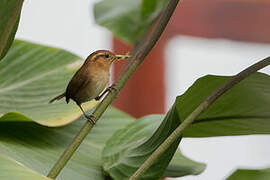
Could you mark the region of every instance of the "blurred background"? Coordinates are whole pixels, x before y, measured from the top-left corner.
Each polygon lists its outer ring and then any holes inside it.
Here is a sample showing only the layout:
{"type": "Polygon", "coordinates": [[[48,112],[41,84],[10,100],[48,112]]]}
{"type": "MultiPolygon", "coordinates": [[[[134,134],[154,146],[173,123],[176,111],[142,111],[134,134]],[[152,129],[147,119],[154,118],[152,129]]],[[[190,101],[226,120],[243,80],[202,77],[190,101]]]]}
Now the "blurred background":
{"type": "MultiPolygon", "coordinates": [[[[165,113],[173,103],[176,96],[181,95],[198,78],[207,74],[224,75],[233,75],[250,65],[265,57],[270,55],[270,28],[269,20],[270,3],[265,1],[206,0],[202,2],[190,0],[179,5],[168,27],[157,45],[123,90],[114,105],[119,108],[137,117],[152,113],[165,113]]],[[[22,11],[21,19],[16,38],[65,49],[85,58],[92,52],[98,49],[110,49],[116,52],[125,53],[131,50],[131,47],[114,38],[107,30],[95,24],[93,14],[93,6],[96,1],[52,0],[37,0],[33,1],[25,1],[22,11]]],[[[233,171],[238,168],[262,168],[270,166],[270,137],[263,135],[249,136],[206,138],[184,138],[181,143],[181,149],[186,156],[197,161],[207,163],[207,168],[200,176],[191,176],[179,178],[185,180],[217,180],[224,179],[233,171]]],[[[119,74],[122,64],[118,64],[113,69],[113,80],[119,74]]],[[[263,72],[270,74],[270,69],[265,68],[263,72]]]]}

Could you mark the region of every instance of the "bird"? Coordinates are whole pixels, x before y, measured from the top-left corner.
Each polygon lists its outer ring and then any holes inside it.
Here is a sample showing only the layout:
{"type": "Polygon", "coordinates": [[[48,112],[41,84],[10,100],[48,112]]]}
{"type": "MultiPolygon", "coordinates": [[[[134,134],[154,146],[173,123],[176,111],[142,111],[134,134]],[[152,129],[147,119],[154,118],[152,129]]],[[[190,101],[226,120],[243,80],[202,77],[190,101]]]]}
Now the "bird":
{"type": "Polygon", "coordinates": [[[69,82],[66,88],[65,92],[55,97],[48,102],[53,103],[54,101],[59,100],[65,97],[67,104],[72,99],[78,106],[82,112],[85,117],[94,125],[95,123],[94,117],[85,113],[84,109],[82,108],[81,104],[94,99],[99,100],[108,92],[110,92],[116,88],[114,84],[106,89],[103,93],[101,93],[107,86],[109,84],[110,76],[110,68],[113,62],[117,60],[122,60],[130,57],[128,54],[124,55],[117,55],[110,51],[106,50],[97,50],[89,55],[86,59],[81,67],[77,71],[69,82]]]}

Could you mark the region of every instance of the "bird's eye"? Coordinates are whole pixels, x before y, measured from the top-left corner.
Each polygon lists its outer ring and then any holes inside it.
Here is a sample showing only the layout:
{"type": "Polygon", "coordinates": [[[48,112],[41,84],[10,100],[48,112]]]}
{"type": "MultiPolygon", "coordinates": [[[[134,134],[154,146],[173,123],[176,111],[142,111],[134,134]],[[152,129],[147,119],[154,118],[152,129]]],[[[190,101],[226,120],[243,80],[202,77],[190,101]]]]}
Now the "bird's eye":
{"type": "Polygon", "coordinates": [[[104,56],[106,59],[109,58],[109,54],[105,54],[104,56]]]}

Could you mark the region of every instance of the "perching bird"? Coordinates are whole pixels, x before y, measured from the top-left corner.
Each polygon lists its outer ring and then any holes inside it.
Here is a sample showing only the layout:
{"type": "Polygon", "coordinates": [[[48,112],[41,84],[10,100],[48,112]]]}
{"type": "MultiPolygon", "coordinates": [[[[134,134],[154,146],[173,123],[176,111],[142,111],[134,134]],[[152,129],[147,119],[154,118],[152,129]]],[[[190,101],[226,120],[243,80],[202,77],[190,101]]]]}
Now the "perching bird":
{"type": "Polygon", "coordinates": [[[86,118],[95,125],[95,121],[91,115],[87,115],[83,109],[81,105],[83,103],[89,101],[93,99],[98,100],[107,92],[112,90],[114,87],[112,86],[108,88],[100,95],[100,94],[105,88],[108,85],[110,77],[110,69],[111,65],[115,60],[119,60],[124,59],[130,57],[127,55],[116,55],[110,51],[104,50],[98,50],[88,56],[84,63],[71,79],[67,87],[65,92],[56,97],[49,101],[49,104],[64,97],[66,97],[66,101],[68,104],[70,99],[76,102],[86,118]]]}

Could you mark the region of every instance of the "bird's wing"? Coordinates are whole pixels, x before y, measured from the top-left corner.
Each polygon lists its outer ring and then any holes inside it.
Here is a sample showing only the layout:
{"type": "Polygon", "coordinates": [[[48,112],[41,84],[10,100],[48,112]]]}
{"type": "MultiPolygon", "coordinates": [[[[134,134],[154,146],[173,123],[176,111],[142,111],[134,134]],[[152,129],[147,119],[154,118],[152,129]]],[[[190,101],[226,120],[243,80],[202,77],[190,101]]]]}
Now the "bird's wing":
{"type": "Polygon", "coordinates": [[[79,90],[83,88],[88,83],[88,79],[86,73],[82,71],[80,71],[81,69],[78,71],[77,71],[69,83],[66,90],[66,100],[68,104],[70,98],[72,98],[77,94],[79,90]]]}

